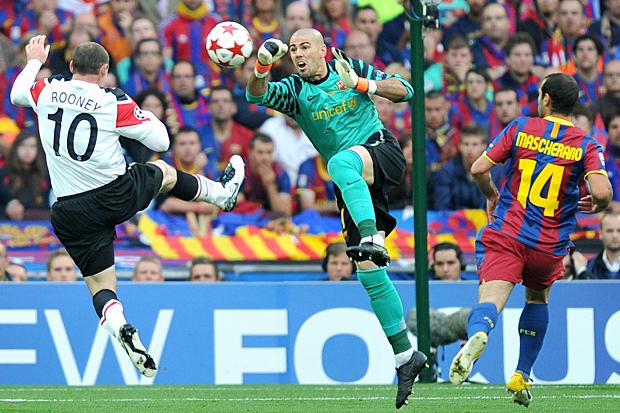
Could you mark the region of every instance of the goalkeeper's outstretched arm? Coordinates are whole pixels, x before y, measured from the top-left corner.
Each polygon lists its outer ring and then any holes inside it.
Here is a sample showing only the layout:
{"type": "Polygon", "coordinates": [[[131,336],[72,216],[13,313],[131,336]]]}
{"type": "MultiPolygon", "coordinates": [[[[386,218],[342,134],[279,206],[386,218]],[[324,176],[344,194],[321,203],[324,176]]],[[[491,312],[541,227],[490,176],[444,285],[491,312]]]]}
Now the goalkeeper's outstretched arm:
{"type": "Polygon", "coordinates": [[[267,77],[272,66],[276,62],[286,54],[288,50],[288,46],[278,39],[267,39],[260,47],[258,51],[258,56],[253,76],[251,74],[247,87],[249,93],[254,96],[261,96],[267,92],[268,84],[267,77]]]}

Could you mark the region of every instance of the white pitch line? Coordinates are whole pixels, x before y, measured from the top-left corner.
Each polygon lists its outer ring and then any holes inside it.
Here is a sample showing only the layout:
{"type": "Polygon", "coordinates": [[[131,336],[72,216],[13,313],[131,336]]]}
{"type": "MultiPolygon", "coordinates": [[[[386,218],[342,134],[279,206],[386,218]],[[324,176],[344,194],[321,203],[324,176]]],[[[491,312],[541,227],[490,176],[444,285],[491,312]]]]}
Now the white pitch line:
{"type": "MultiPolygon", "coordinates": [[[[191,397],[187,398],[118,398],[101,400],[107,402],[170,402],[193,401],[224,402],[257,402],[312,401],[361,401],[384,400],[392,399],[389,397],[279,397],[237,398],[208,398],[191,397]]],[[[510,397],[502,396],[475,396],[453,397],[417,397],[414,395],[412,401],[420,400],[423,401],[441,401],[494,400],[508,400],[510,397]]],[[[59,403],[91,402],[93,399],[35,399],[13,398],[2,398],[0,402],[11,403],[48,403],[50,402],[59,403]]],[[[600,395],[572,395],[550,396],[541,395],[536,397],[537,400],[546,399],[620,399],[620,394],[602,394],[600,395]]]]}

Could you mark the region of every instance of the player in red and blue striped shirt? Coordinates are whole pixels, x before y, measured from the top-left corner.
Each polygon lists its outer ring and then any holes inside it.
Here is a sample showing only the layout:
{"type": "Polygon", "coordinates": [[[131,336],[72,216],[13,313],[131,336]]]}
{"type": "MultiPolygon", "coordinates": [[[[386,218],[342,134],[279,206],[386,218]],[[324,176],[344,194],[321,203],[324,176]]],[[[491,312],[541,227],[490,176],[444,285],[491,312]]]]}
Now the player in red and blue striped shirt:
{"type": "Polygon", "coordinates": [[[479,304],[473,309],[468,321],[468,341],[454,358],[450,371],[450,381],[458,385],[467,379],[475,361],[486,346],[489,332],[494,326],[515,284],[522,282],[526,288],[526,303],[519,322],[520,354],[516,371],[506,385],[515,402],[527,406],[531,400],[529,377],[532,366],[542,345],[548,322],[548,301],[550,286],[564,274],[562,260],[570,245],[570,236],[576,224],[575,215],[578,210],[591,213],[603,210],[611,201],[612,189],[606,172],[602,147],[591,137],[570,122],[570,116],[578,99],[579,89],[574,79],[567,74],[555,73],[544,78],[539,87],[538,110],[541,118],[520,117],[511,122],[493,141],[482,156],[474,164],[471,171],[487,200],[487,211],[490,223],[480,231],[476,245],[480,281],[479,292],[479,304]],[[496,163],[506,163],[507,182],[500,196],[488,173],[496,163]],[[591,195],[579,199],[579,184],[586,178],[591,195]]]}

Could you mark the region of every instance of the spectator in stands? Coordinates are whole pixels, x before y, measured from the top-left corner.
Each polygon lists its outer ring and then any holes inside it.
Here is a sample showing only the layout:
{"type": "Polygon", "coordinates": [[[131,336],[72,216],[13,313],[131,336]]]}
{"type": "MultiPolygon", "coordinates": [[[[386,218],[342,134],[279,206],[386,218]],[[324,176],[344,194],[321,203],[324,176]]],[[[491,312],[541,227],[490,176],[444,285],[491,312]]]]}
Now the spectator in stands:
{"type": "Polygon", "coordinates": [[[486,199],[475,183],[470,172],[471,165],[482,155],[488,141],[485,129],[478,124],[469,124],[462,129],[458,155],[453,159],[447,162],[433,177],[434,190],[433,209],[438,210],[484,209],[486,205],[486,199]]]}
{"type": "Polygon", "coordinates": [[[458,141],[458,132],[453,129],[448,121],[448,114],[450,106],[441,91],[431,91],[426,94],[425,99],[425,115],[426,137],[426,160],[431,172],[439,170],[441,165],[456,155],[456,145],[458,141]]]}
{"type": "Polygon", "coordinates": [[[234,116],[237,111],[237,107],[234,101],[232,91],[228,88],[222,85],[211,87],[209,98],[209,111],[212,118],[211,127],[213,140],[207,143],[206,147],[211,149],[207,156],[210,169],[214,169],[214,173],[220,174],[225,167],[229,158],[233,155],[239,155],[246,160],[249,152],[249,144],[253,134],[251,130],[234,121],[234,116]]]}
{"type": "MultiPolygon", "coordinates": [[[[20,129],[35,129],[35,124],[34,111],[30,108],[24,108],[13,105],[10,100],[10,94],[8,90],[2,90],[2,107],[0,112],[5,113],[9,118],[13,119],[20,129]]],[[[25,47],[36,34],[36,32],[28,32],[23,35],[17,50],[15,61],[10,64],[3,72],[0,72],[0,84],[7,85],[12,85],[19,74],[23,69],[26,64],[26,58],[25,47]]]]}
{"type": "Polygon", "coordinates": [[[601,238],[603,245],[603,250],[594,258],[588,262],[588,268],[592,273],[594,279],[620,279],[620,213],[614,212],[609,213],[604,213],[601,219],[601,238]]]}
{"type": "Polygon", "coordinates": [[[223,274],[219,270],[216,263],[207,257],[196,257],[189,262],[189,281],[196,282],[214,282],[223,281],[223,274]]]}
{"type": "Polygon", "coordinates": [[[297,178],[296,191],[299,210],[303,211],[311,209],[325,215],[333,215],[340,214],[336,204],[334,184],[327,170],[327,166],[325,161],[319,154],[304,161],[300,166],[297,178]]]}
{"type": "Polygon", "coordinates": [[[295,31],[304,28],[312,28],[312,12],[310,6],[306,2],[299,0],[290,2],[286,7],[284,18],[284,25],[282,39],[287,44],[290,37],[295,31]]]}
{"type": "Polygon", "coordinates": [[[505,73],[507,68],[506,56],[504,49],[510,36],[508,30],[509,26],[509,22],[506,10],[503,5],[496,3],[487,3],[483,9],[482,13],[481,32],[480,36],[475,39],[472,47],[474,64],[479,68],[487,69],[489,74],[492,79],[497,79],[505,73]]]}
{"type": "Polygon", "coordinates": [[[62,10],[57,7],[57,0],[32,0],[28,8],[24,8],[16,17],[11,26],[8,32],[11,38],[15,44],[19,43],[23,35],[31,31],[46,35],[51,52],[55,52],[61,48],[64,42],[64,35],[70,30],[73,19],[72,13],[62,10]]]}
{"type": "Polygon", "coordinates": [[[288,216],[292,213],[291,196],[291,187],[290,178],[283,168],[274,161],[274,143],[270,136],[258,131],[253,137],[250,143],[250,148],[245,182],[242,191],[239,195],[240,202],[244,200],[254,202],[258,204],[275,216],[288,216]]]}
{"type": "Polygon", "coordinates": [[[77,276],[75,263],[65,248],[61,248],[50,253],[47,260],[47,272],[46,277],[47,281],[60,282],[72,282],[77,280],[77,276]]]}
{"type": "Polygon", "coordinates": [[[158,258],[152,255],[146,255],[141,257],[135,265],[133,274],[132,281],[137,282],[163,282],[164,280],[162,263],[158,258]]]}
{"type": "Polygon", "coordinates": [[[176,11],[163,26],[161,30],[164,49],[164,57],[176,62],[183,61],[192,62],[194,69],[194,76],[199,75],[201,80],[199,84],[211,85],[215,82],[222,81],[221,72],[218,66],[210,62],[205,45],[205,40],[210,31],[219,22],[219,16],[210,12],[204,0],[182,0],[177,3],[176,11]]]}
{"type": "Polygon", "coordinates": [[[23,216],[15,215],[10,219],[43,219],[49,217],[49,196],[51,188],[48,175],[43,152],[38,135],[27,131],[22,131],[16,138],[12,145],[4,168],[0,169],[0,191],[5,194],[0,196],[8,201],[16,200],[23,208],[23,216]]]}
{"type": "Polygon", "coordinates": [[[513,89],[509,87],[504,87],[495,91],[493,105],[494,109],[489,118],[489,134],[491,139],[493,139],[513,120],[520,116],[521,116],[521,109],[519,105],[517,92],[513,89]]]}
{"type": "Polygon", "coordinates": [[[592,135],[592,131],[593,121],[591,111],[586,107],[578,102],[573,110],[572,117],[572,121],[575,126],[585,131],[587,135],[592,135]]]}
{"type": "Polygon", "coordinates": [[[401,49],[379,37],[382,30],[382,25],[378,18],[376,10],[371,6],[364,6],[355,9],[353,19],[354,27],[358,30],[365,32],[370,38],[371,42],[375,48],[376,56],[386,66],[394,62],[401,63],[404,61],[401,49]]]}
{"type": "Polygon", "coordinates": [[[468,42],[464,36],[456,34],[448,39],[446,48],[445,61],[442,72],[443,86],[443,91],[446,98],[449,102],[454,102],[465,92],[465,76],[472,67],[473,55],[468,42]]]}
{"type": "MultiPolygon", "coordinates": [[[[188,126],[184,126],[178,131],[173,140],[172,152],[165,155],[164,160],[177,169],[190,174],[200,174],[205,176],[208,174],[207,163],[207,158],[201,150],[200,139],[197,130],[188,126]]],[[[157,202],[161,211],[172,214],[185,214],[191,231],[196,234],[206,231],[205,225],[210,221],[209,217],[217,213],[217,209],[214,205],[202,202],[195,202],[185,201],[166,194],[160,194],[157,198],[157,202]]]]}
{"type": "Polygon", "coordinates": [[[386,70],[386,66],[376,57],[376,52],[368,35],[360,30],[352,30],[345,40],[344,48],[345,52],[349,57],[362,60],[376,69],[384,71],[386,70]]]}
{"type": "Polygon", "coordinates": [[[483,8],[487,4],[487,0],[467,0],[469,7],[469,12],[465,13],[456,20],[453,24],[448,27],[443,29],[443,38],[447,39],[456,34],[466,36],[468,40],[472,40],[479,36],[481,29],[481,21],[483,8]]]}
{"type": "Polygon", "coordinates": [[[611,56],[615,59],[619,58],[617,47],[620,42],[620,2],[612,0],[606,0],[603,2],[606,9],[601,18],[593,22],[589,27],[588,32],[603,42],[605,48],[609,50],[611,56]]]}
{"type": "MultiPolygon", "coordinates": [[[[136,17],[131,23],[128,40],[134,55],[136,47],[141,40],[148,39],[154,39],[159,40],[159,35],[154,23],[146,17],[136,17]]],[[[135,69],[135,63],[132,56],[127,57],[116,63],[116,71],[118,78],[120,84],[124,84],[129,81],[130,75],[135,69]]],[[[170,65],[165,67],[168,69],[171,67],[173,62],[169,60],[170,65]]],[[[163,49],[162,51],[162,60],[163,58],[163,49]]]]}
{"type": "Polygon", "coordinates": [[[93,40],[93,41],[100,42],[101,30],[97,21],[95,14],[91,12],[81,12],[83,13],[76,14],[74,19],[73,24],[72,30],[83,30],[87,32],[93,40]]]}
{"type": "Polygon", "coordinates": [[[133,51],[133,60],[135,63],[133,70],[128,79],[122,86],[123,91],[127,93],[130,97],[134,97],[139,93],[148,88],[156,88],[166,93],[170,92],[170,80],[164,69],[164,63],[161,45],[157,39],[152,38],[150,39],[143,39],[138,42],[133,51]]]}
{"type": "MultiPolygon", "coordinates": [[[[144,90],[137,95],[134,99],[137,105],[143,110],[147,110],[153,113],[153,114],[166,125],[166,113],[168,108],[167,97],[160,89],[149,88],[144,90]]],[[[122,146],[125,150],[129,163],[134,162],[144,163],[152,159],[157,154],[138,141],[131,139],[121,137],[120,141],[122,146]]]]}
{"type": "Polygon", "coordinates": [[[259,131],[271,137],[272,141],[275,146],[274,161],[284,168],[289,177],[290,182],[296,182],[299,169],[301,164],[308,159],[317,155],[317,151],[299,125],[294,119],[288,116],[277,116],[269,119],[260,127],[259,131]]]}
{"type": "Polygon", "coordinates": [[[176,62],[172,68],[171,77],[171,82],[172,90],[169,94],[170,108],[171,110],[167,119],[172,133],[176,133],[179,128],[183,126],[192,126],[198,130],[201,141],[201,146],[206,148],[206,144],[213,138],[208,135],[212,133],[209,125],[211,118],[208,109],[208,102],[205,96],[199,93],[196,88],[196,72],[193,64],[188,61],[182,60],[176,62]]]}
{"type": "Polygon", "coordinates": [[[573,76],[577,82],[580,90],[579,102],[584,105],[589,105],[598,99],[602,93],[603,87],[603,76],[598,69],[598,64],[604,53],[603,47],[600,41],[588,33],[580,36],[575,40],[573,48],[574,52],[575,73],[573,76]]]}
{"type": "Polygon", "coordinates": [[[406,163],[406,170],[401,184],[392,190],[392,192],[388,195],[390,207],[395,210],[404,208],[412,205],[412,169],[413,165],[412,152],[412,142],[411,133],[401,135],[399,141],[406,163]]]}
{"type": "Polygon", "coordinates": [[[138,0],[111,0],[109,9],[98,16],[98,23],[101,29],[101,43],[109,53],[111,58],[115,62],[119,62],[124,59],[130,57],[132,52],[129,37],[130,27],[135,17],[137,18],[138,0]]]}
{"type": "Polygon", "coordinates": [[[350,9],[350,2],[346,0],[320,0],[316,28],[323,34],[328,52],[328,58],[331,54],[331,47],[343,48],[347,35],[351,32],[350,9]]]}
{"type": "Polygon", "coordinates": [[[607,119],[620,108],[620,60],[611,60],[604,66],[603,77],[603,87],[605,92],[592,104],[591,109],[595,116],[595,122],[594,124],[596,128],[601,128],[603,122],[607,119]]]}
{"type": "Polygon", "coordinates": [[[28,281],[28,275],[26,267],[21,263],[15,260],[9,262],[6,268],[6,272],[10,275],[10,279],[14,282],[23,282],[28,281]]]}
{"type": "Polygon", "coordinates": [[[346,253],[347,245],[343,242],[329,243],[326,249],[324,259],[322,263],[322,267],[327,276],[327,281],[342,281],[351,280],[353,273],[353,265],[346,253]]]}
{"type": "Polygon", "coordinates": [[[281,17],[281,9],[279,0],[251,0],[251,16],[250,25],[246,26],[253,38],[256,45],[259,45],[270,38],[281,38],[281,29],[280,25],[281,17]]]}
{"type": "Polygon", "coordinates": [[[51,72],[55,75],[71,76],[71,72],[69,69],[69,63],[72,59],[75,48],[80,44],[94,40],[86,29],[74,28],[68,33],[66,44],[56,53],[51,54],[50,59],[50,66],[51,72]]]}
{"type": "Polygon", "coordinates": [[[449,113],[449,117],[450,123],[455,130],[461,130],[465,125],[474,122],[488,129],[488,121],[493,109],[493,105],[487,96],[491,83],[491,79],[485,70],[477,69],[470,69],[467,73],[465,79],[465,96],[457,100],[452,106],[449,113]]]}
{"type": "Polygon", "coordinates": [[[580,0],[560,0],[558,22],[558,26],[550,38],[544,41],[540,50],[539,63],[545,66],[550,66],[554,68],[559,68],[561,71],[573,75],[575,69],[573,59],[573,41],[580,35],[584,33],[587,23],[582,4],[580,0]]]}
{"type": "Polygon", "coordinates": [[[556,27],[558,16],[558,12],[559,0],[536,0],[535,3],[536,10],[531,13],[525,20],[518,22],[517,27],[518,31],[527,33],[531,36],[535,43],[537,55],[544,41],[550,39],[556,27]]]}
{"type": "Polygon", "coordinates": [[[236,81],[233,90],[233,95],[234,101],[237,107],[237,111],[234,117],[235,121],[249,129],[254,130],[261,126],[270,116],[271,110],[253,103],[249,103],[246,97],[245,92],[249,77],[254,73],[254,69],[256,62],[256,55],[254,54],[244,62],[242,66],[236,70],[236,81]]]}
{"type": "Polygon", "coordinates": [[[429,274],[432,279],[448,281],[461,281],[461,273],[464,268],[461,248],[458,245],[450,242],[442,242],[435,245],[432,251],[432,260],[429,274]]]}
{"type": "Polygon", "coordinates": [[[494,86],[496,90],[504,87],[508,87],[516,90],[519,99],[519,103],[522,109],[522,113],[527,116],[532,116],[538,112],[538,90],[539,78],[533,73],[535,46],[534,42],[528,34],[524,33],[517,33],[508,40],[505,47],[507,59],[507,69],[505,73],[496,80],[494,86]]]}
{"type": "Polygon", "coordinates": [[[10,273],[7,272],[7,267],[9,263],[8,256],[8,252],[6,246],[2,243],[0,243],[0,282],[3,281],[10,281],[11,279],[10,273]]]}

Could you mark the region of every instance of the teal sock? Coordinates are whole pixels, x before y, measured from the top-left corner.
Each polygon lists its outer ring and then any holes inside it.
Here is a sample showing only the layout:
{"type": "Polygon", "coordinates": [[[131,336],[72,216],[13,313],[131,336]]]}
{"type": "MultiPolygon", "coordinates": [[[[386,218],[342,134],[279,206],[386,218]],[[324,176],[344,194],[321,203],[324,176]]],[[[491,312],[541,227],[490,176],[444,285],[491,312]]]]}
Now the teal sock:
{"type": "Polygon", "coordinates": [[[353,151],[349,150],[345,150],[338,153],[331,158],[327,165],[328,171],[333,181],[340,189],[343,199],[352,218],[359,230],[362,237],[373,235],[377,233],[374,209],[368,186],[362,177],[363,168],[363,164],[359,155],[353,151]]]}
{"type": "Polygon", "coordinates": [[[357,270],[358,277],[370,298],[370,304],[393,348],[394,354],[397,354],[407,350],[411,346],[406,335],[406,325],[403,316],[403,309],[401,300],[392,282],[387,275],[386,268],[379,268],[368,270],[357,270]]]}

